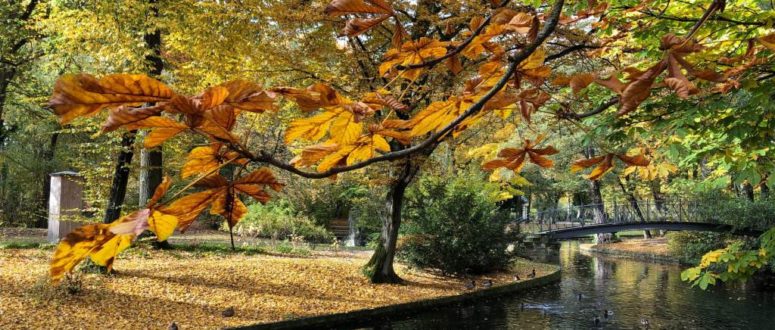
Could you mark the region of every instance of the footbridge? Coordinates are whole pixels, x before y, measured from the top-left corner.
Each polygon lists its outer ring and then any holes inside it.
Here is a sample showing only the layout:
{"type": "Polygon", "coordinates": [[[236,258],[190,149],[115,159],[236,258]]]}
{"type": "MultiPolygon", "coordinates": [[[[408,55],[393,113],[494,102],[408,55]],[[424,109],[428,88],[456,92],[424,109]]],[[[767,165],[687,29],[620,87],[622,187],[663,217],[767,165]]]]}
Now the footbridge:
{"type": "Polygon", "coordinates": [[[725,222],[714,212],[719,204],[712,201],[703,201],[677,198],[668,200],[629,200],[622,202],[610,202],[606,203],[571,206],[542,210],[531,214],[518,222],[523,233],[528,233],[552,240],[559,240],[583,237],[593,234],[612,233],[630,230],[700,231],[727,232],[737,235],[754,236],[760,236],[766,228],[737,228],[725,222]]]}

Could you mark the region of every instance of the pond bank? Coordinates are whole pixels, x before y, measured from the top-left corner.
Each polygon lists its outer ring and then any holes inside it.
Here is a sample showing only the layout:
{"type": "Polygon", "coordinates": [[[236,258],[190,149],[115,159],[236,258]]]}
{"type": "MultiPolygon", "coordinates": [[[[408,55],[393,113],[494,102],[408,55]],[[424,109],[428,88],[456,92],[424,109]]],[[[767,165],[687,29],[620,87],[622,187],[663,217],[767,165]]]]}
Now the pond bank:
{"type": "Polygon", "coordinates": [[[640,260],[664,263],[681,264],[680,258],[672,255],[668,247],[667,237],[659,237],[650,239],[629,239],[614,243],[596,244],[579,244],[580,250],[585,251],[604,254],[619,257],[630,258],[640,260]]]}

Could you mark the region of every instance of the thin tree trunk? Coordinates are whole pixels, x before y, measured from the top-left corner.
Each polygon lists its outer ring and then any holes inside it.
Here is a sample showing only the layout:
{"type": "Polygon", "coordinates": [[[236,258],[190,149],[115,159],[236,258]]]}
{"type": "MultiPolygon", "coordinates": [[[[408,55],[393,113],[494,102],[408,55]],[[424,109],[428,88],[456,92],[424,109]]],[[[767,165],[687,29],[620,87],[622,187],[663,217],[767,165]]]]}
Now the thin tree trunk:
{"type": "MultiPolygon", "coordinates": [[[[51,164],[54,158],[59,135],[59,131],[52,134],[48,148],[44,153],[43,158],[45,162],[45,166],[41,177],[42,181],[42,192],[40,208],[42,210],[47,210],[50,196],[50,186],[51,180],[49,176],[52,168],[51,164]]],[[[35,225],[39,228],[45,228],[47,225],[47,220],[45,217],[41,217],[35,225]]]]}
{"type": "MultiPolygon", "coordinates": [[[[658,215],[660,221],[664,219],[663,217],[666,216],[666,210],[664,194],[661,191],[661,186],[660,181],[655,180],[650,183],[650,188],[654,202],[654,208],[658,215]]],[[[659,231],[659,236],[664,236],[665,232],[662,230],[659,231]]]]}
{"type": "MultiPolygon", "coordinates": [[[[627,189],[627,188],[620,178],[618,182],[623,193],[627,198],[631,206],[636,213],[641,222],[647,222],[639,206],[638,202],[631,189],[627,189]]],[[[653,238],[649,230],[644,230],[644,238],[649,239],[653,238]]]]}
{"type": "Polygon", "coordinates": [[[401,223],[402,213],[402,206],[405,190],[419,170],[419,166],[408,159],[403,166],[396,180],[391,186],[386,198],[384,213],[382,216],[383,224],[379,242],[375,251],[370,260],[364,267],[364,271],[372,283],[397,283],[401,282],[401,278],[395,273],[393,265],[396,250],[399,228],[401,223]]]}
{"type": "Polygon", "coordinates": [[[743,192],[745,197],[750,201],[754,202],[754,192],[752,184],[747,181],[742,184],[742,186],[743,192]]]}
{"type": "MultiPolygon", "coordinates": [[[[593,205],[594,221],[597,224],[603,224],[607,222],[607,217],[605,211],[605,207],[602,196],[601,189],[601,183],[597,180],[589,180],[589,191],[590,199],[593,205]]],[[[596,243],[602,243],[610,240],[611,234],[604,233],[606,234],[596,234],[596,243]]],[[[585,155],[587,158],[591,158],[595,156],[594,148],[588,146],[585,151],[585,155]]]]}
{"type": "Polygon", "coordinates": [[[130,171],[130,166],[134,153],[134,143],[136,136],[136,129],[122,134],[121,146],[122,148],[119,153],[116,166],[114,170],[113,181],[111,187],[107,208],[103,220],[104,223],[111,223],[120,217],[121,212],[125,197],[130,171]]]}

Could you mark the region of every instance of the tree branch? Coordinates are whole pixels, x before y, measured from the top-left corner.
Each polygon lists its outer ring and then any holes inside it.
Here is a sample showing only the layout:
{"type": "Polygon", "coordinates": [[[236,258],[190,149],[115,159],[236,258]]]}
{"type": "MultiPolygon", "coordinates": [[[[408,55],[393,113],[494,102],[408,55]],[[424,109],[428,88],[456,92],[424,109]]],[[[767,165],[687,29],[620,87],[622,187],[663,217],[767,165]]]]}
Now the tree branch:
{"type": "MultiPolygon", "coordinates": [[[[431,68],[436,65],[447,59],[452,57],[458,54],[462,51],[478,36],[484,31],[485,27],[489,25],[493,15],[488,16],[475,31],[459,45],[450,51],[448,51],[445,55],[435,59],[416,64],[408,65],[407,66],[399,65],[395,67],[397,70],[401,70],[414,69],[426,67],[431,68]]],[[[508,0],[498,6],[500,7],[504,6],[509,2],[508,0]]]]}
{"type": "Polygon", "coordinates": [[[509,59],[509,65],[504,74],[500,79],[483,97],[473,104],[463,113],[441,130],[433,134],[422,142],[409,148],[391,152],[351,165],[339,167],[335,167],[323,172],[309,172],[301,170],[292,165],[279,160],[262,150],[257,156],[244,149],[229,143],[229,147],[252,161],[265,163],[303,177],[317,179],[329,177],[336,174],[363,168],[374,163],[399,159],[421,151],[439,142],[466,119],[482,110],[485,104],[497,94],[509,81],[521,62],[528,58],[555,30],[565,0],[557,0],[552,7],[550,15],[543,28],[538,34],[535,40],[509,59]]]}

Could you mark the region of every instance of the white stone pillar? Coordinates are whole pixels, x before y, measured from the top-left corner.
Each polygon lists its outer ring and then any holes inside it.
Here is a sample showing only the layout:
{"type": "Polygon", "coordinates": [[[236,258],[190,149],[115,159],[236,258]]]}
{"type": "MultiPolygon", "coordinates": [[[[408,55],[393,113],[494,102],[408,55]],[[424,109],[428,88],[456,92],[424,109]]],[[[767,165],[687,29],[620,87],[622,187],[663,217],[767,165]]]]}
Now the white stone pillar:
{"type": "Polygon", "coordinates": [[[49,242],[56,243],[74,229],[83,224],[73,221],[80,213],[84,207],[84,202],[82,197],[83,191],[82,183],[83,179],[78,173],[70,171],[64,171],[50,174],[51,185],[50,190],[48,224],[48,233],[47,237],[49,242]]]}

